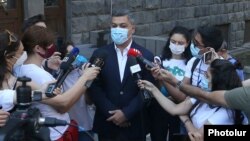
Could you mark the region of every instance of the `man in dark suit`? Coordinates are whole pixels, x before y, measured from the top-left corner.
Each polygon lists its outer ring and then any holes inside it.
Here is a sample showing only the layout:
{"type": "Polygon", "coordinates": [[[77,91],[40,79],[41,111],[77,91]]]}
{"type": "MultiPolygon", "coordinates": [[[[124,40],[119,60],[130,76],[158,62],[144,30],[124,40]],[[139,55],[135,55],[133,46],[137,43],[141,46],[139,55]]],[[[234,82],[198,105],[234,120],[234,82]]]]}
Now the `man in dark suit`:
{"type": "MultiPolygon", "coordinates": [[[[112,14],[111,37],[114,42],[106,46],[100,48],[95,51],[92,56],[93,56],[98,52],[96,51],[104,50],[108,52],[108,55],[105,60],[104,66],[101,71],[98,79],[96,79],[89,89],[90,91],[89,95],[95,104],[96,106],[96,110],[94,120],[94,125],[93,129],[98,135],[99,141],[144,141],[145,137],[146,131],[148,124],[145,123],[147,117],[145,115],[143,110],[145,105],[143,101],[142,95],[138,94],[139,90],[137,83],[130,72],[130,68],[131,64],[127,62],[132,58],[127,55],[129,49],[134,48],[140,51],[144,57],[153,62],[153,54],[145,48],[138,45],[132,39],[132,35],[135,31],[134,21],[131,16],[128,10],[120,10],[118,11],[114,11],[112,14]]],[[[146,69],[144,64],[140,64],[141,68],[141,74],[142,78],[151,81],[153,80],[153,78],[148,70],[146,69]]]]}

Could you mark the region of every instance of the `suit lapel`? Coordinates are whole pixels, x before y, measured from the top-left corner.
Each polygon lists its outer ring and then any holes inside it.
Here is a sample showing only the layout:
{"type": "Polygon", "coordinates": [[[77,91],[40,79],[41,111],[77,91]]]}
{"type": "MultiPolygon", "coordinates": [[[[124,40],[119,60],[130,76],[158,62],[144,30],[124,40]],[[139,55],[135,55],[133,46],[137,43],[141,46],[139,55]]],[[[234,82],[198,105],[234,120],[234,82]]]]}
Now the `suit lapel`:
{"type": "Polygon", "coordinates": [[[130,64],[127,62],[131,62],[128,60],[132,58],[128,56],[125,68],[124,75],[122,83],[122,88],[124,86],[126,82],[129,75],[131,75],[130,68],[130,64]]]}
{"type": "Polygon", "coordinates": [[[110,55],[110,59],[109,63],[111,63],[110,66],[112,69],[110,69],[114,71],[110,72],[111,73],[115,73],[111,75],[114,75],[116,81],[120,84],[121,84],[119,69],[117,54],[114,48],[114,44],[113,47],[112,45],[110,49],[110,53],[109,57],[110,55]]]}
{"type": "MultiPolygon", "coordinates": [[[[132,58],[128,56],[125,69],[124,74],[123,80],[122,83],[122,87],[125,85],[129,75],[131,75],[130,67],[132,67],[129,65],[132,65],[127,62],[131,62],[128,60],[132,58]]],[[[133,43],[132,41],[131,48],[133,48],[137,49],[137,46],[134,41],[133,43]]]]}

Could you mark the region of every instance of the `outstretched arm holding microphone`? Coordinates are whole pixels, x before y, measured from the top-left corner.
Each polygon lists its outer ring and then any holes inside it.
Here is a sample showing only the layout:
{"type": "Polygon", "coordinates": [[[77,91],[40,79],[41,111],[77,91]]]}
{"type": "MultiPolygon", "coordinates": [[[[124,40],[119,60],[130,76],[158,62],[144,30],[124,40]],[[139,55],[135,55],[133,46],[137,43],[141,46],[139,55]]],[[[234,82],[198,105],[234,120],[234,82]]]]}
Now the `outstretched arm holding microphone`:
{"type": "Polygon", "coordinates": [[[87,63],[82,66],[83,72],[82,76],[78,79],[76,83],[68,90],[62,94],[60,95],[58,95],[50,99],[48,99],[44,101],[43,102],[51,105],[57,109],[60,112],[64,113],[68,111],[71,107],[87,89],[87,88],[85,85],[87,81],[90,81],[96,78],[100,70],[100,68],[98,67],[87,67],[91,64],[87,63]]]}

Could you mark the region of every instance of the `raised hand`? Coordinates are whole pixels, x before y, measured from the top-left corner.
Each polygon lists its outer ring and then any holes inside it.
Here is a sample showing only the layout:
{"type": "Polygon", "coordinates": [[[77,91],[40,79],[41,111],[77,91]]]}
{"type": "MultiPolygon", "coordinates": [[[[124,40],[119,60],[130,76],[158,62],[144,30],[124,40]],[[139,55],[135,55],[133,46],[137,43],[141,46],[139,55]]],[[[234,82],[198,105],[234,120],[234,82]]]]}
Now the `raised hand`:
{"type": "Polygon", "coordinates": [[[48,65],[48,69],[49,68],[53,70],[57,70],[59,67],[62,61],[61,60],[61,56],[60,58],[61,53],[59,52],[54,52],[52,56],[49,58],[48,59],[48,63],[47,61],[48,65]]]}
{"type": "Polygon", "coordinates": [[[11,113],[5,112],[7,111],[0,110],[0,127],[2,127],[6,124],[6,120],[7,121],[10,114],[11,113]]]}
{"type": "Polygon", "coordinates": [[[145,89],[151,92],[155,89],[157,89],[155,85],[150,82],[146,80],[139,80],[138,83],[139,88],[144,89],[145,89]]]}
{"type": "Polygon", "coordinates": [[[88,63],[84,64],[82,67],[83,71],[83,75],[81,76],[85,76],[84,77],[88,79],[86,80],[91,80],[95,79],[100,72],[100,67],[89,67],[90,64],[88,63]]]}

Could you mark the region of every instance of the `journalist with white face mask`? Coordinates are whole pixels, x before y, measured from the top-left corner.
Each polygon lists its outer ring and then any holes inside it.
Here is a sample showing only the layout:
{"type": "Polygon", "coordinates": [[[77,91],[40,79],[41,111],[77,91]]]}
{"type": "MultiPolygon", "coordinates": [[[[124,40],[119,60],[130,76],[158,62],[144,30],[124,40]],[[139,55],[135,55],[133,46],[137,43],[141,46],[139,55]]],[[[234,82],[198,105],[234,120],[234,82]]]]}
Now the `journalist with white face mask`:
{"type": "MultiPolygon", "coordinates": [[[[172,30],[169,35],[168,41],[167,42],[160,57],[155,57],[155,59],[160,58],[161,58],[162,62],[162,67],[172,73],[178,80],[182,80],[184,78],[186,65],[188,60],[192,57],[190,49],[191,35],[189,31],[189,30],[184,27],[179,26],[175,26],[172,30]]],[[[180,130],[180,122],[178,118],[178,117],[168,114],[158,103],[154,103],[155,110],[154,115],[156,117],[153,121],[154,130],[155,132],[151,135],[154,141],[165,141],[167,136],[168,130],[169,132],[169,140],[173,140],[173,133],[178,133],[180,130]],[[164,120],[158,120],[161,119],[164,118],[164,120]],[[165,132],[161,132],[160,130],[164,131],[165,132]]],[[[180,102],[181,101],[185,99],[185,95],[175,95],[176,92],[173,92],[171,88],[166,85],[165,87],[164,83],[160,80],[158,80],[161,86],[161,91],[163,95],[167,97],[172,96],[175,100],[180,102]]],[[[157,78],[157,75],[153,73],[154,77],[157,78]]]]}

